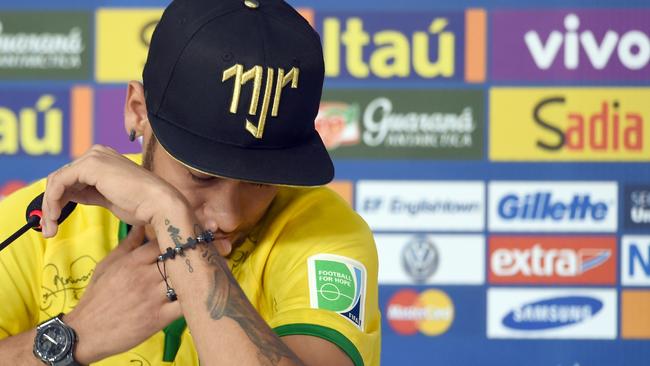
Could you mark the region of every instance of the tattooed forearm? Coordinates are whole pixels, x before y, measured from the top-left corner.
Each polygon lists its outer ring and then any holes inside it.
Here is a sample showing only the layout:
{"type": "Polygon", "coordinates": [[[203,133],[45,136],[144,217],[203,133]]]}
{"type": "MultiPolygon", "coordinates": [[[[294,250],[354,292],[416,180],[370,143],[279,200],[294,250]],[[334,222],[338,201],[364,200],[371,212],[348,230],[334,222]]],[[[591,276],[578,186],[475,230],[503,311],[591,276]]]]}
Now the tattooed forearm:
{"type": "MultiPolygon", "coordinates": [[[[176,246],[191,245],[197,245],[197,240],[195,239],[202,231],[199,225],[194,225],[194,229],[195,237],[188,237],[183,244],[182,239],[180,233],[180,229],[173,226],[167,218],[165,224],[170,237],[176,246]]],[[[189,258],[185,258],[185,262],[189,273],[193,273],[194,271],[189,258]]],[[[184,256],[182,252],[180,256],[184,256]]]]}
{"type": "Polygon", "coordinates": [[[300,361],[283,342],[272,333],[264,321],[250,304],[229,271],[225,261],[220,257],[215,248],[208,246],[202,249],[202,256],[210,265],[215,267],[212,286],[206,302],[207,308],[212,319],[218,320],[225,316],[236,321],[251,341],[258,348],[258,359],[262,365],[277,365],[283,357],[294,361],[296,365],[303,365],[300,361]]]}

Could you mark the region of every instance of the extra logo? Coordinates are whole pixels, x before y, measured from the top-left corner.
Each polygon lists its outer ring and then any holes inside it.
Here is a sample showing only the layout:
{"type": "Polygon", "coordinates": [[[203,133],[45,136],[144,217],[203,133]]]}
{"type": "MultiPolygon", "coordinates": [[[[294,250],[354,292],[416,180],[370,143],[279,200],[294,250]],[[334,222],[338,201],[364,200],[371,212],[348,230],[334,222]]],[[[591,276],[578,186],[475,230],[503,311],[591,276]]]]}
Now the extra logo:
{"type": "Polygon", "coordinates": [[[614,232],[617,228],[617,184],[613,182],[490,182],[489,187],[489,226],[491,231],[568,231],[583,232],[587,231],[602,232],[614,232]]]}
{"type": "Polygon", "coordinates": [[[485,281],[485,239],[483,235],[464,235],[384,234],[374,234],[381,268],[378,275],[379,283],[391,285],[482,285],[485,281]]]}
{"type": "Polygon", "coordinates": [[[617,332],[617,293],[615,289],[542,289],[538,290],[524,289],[490,288],[488,292],[488,323],[487,332],[488,338],[525,338],[568,339],[615,339],[617,332]]]}
{"type": "Polygon", "coordinates": [[[367,273],[364,265],[357,261],[341,256],[329,254],[319,254],[308,258],[309,283],[310,291],[310,302],[312,308],[334,311],[347,319],[363,332],[365,328],[364,317],[366,294],[366,277],[367,273]]]}
{"type": "Polygon", "coordinates": [[[71,91],[65,90],[54,90],[38,92],[34,91],[20,91],[14,90],[0,91],[0,156],[13,156],[17,155],[30,156],[66,156],[73,157],[80,156],[90,147],[92,139],[92,89],[84,87],[77,87],[71,91]]]}
{"type": "Polygon", "coordinates": [[[650,129],[646,126],[650,118],[650,108],[646,102],[650,96],[650,89],[622,88],[565,89],[543,88],[496,88],[491,91],[491,116],[492,126],[490,155],[491,159],[501,161],[515,160],[530,161],[646,161],[650,159],[650,129]]]}
{"type": "Polygon", "coordinates": [[[486,13],[481,9],[471,9],[466,12],[404,13],[343,13],[321,12],[317,13],[317,27],[323,41],[326,77],[347,80],[367,79],[372,80],[443,80],[481,82],[485,80],[485,35],[486,13]]]}
{"type": "Polygon", "coordinates": [[[650,286],[650,236],[623,236],[621,243],[621,283],[626,286],[650,286]]]}
{"type": "Polygon", "coordinates": [[[453,322],[455,313],[454,305],[451,299],[445,292],[439,290],[431,289],[418,294],[415,290],[401,290],[394,294],[389,301],[385,312],[388,323],[393,331],[401,335],[413,335],[418,333],[418,331],[427,336],[436,336],[444,334],[449,329],[453,322]]]}
{"type": "Polygon", "coordinates": [[[482,91],[474,90],[446,90],[442,91],[400,90],[347,90],[329,89],[324,92],[316,123],[316,127],[331,155],[336,158],[441,159],[479,159],[483,158],[484,104],[484,95],[482,91]]]}
{"type": "Polygon", "coordinates": [[[403,267],[407,274],[417,283],[421,283],[425,282],[434,274],[438,267],[439,263],[439,253],[434,243],[425,236],[416,236],[402,249],[402,261],[403,267]]]}
{"type": "Polygon", "coordinates": [[[626,186],[624,189],[624,214],[624,225],[625,229],[639,231],[650,231],[650,186],[626,186]]]}
{"type": "Polygon", "coordinates": [[[356,209],[374,230],[414,230],[479,231],[483,230],[484,214],[484,182],[460,181],[453,182],[409,181],[358,181],[356,192],[356,209]]]}
{"type": "Polygon", "coordinates": [[[558,10],[542,11],[496,11],[491,14],[492,34],[492,76],[498,80],[650,80],[650,26],[647,21],[650,11],[646,9],[625,10],[621,9],[593,10],[585,10],[575,11],[558,10]]]}
{"type": "Polygon", "coordinates": [[[510,283],[514,284],[525,283],[550,284],[593,284],[614,285],[616,281],[616,237],[542,236],[537,237],[527,236],[494,236],[489,239],[489,253],[490,266],[489,279],[491,283],[510,283]]]}

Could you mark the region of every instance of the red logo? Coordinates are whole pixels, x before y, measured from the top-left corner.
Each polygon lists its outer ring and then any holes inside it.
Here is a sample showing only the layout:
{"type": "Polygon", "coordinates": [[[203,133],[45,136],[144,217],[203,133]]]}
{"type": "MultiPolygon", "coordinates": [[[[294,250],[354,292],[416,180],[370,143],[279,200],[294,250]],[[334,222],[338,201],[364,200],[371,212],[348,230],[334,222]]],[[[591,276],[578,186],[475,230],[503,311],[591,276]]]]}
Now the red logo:
{"type": "Polygon", "coordinates": [[[452,323],[454,318],[454,305],[451,299],[445,292],[434,289],[430,289],[419,293],[413,290],[402,290],[395,293],[388,303],[386,311],[386,319],[393,330],[397,333],[403,335],[413,335],[419,332],[428,336],[437,336],[443,334],[448,330],[452,323]]]}
{"type": "Polygon", "coordinates": [[[537,237],[526,236],[492,236],[489,241],[489,282],[494,283],[528,283],[551,284],[605,284],[612,285],[616,283],[616,269],[617,257],[615,237],[544,236],[537,237]]]}
{"type": "Polygon", "coordinates": [[[0,186],[0,200],[1,200],[15,191],[27,185],[26,184],[26,183],[22,181],[16,180],[7,181],[4,185],[0,186]]]}

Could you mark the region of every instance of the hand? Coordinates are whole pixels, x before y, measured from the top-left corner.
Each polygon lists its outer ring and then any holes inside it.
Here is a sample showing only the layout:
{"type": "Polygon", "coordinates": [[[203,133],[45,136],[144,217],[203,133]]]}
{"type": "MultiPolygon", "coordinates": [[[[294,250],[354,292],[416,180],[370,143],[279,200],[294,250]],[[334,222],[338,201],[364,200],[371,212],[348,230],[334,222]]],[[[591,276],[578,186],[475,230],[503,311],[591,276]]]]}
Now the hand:
{"type": "Polygon", "coordinates": [[[135,226],[129,235],[103,260],[98,264],[89,285],[75,309],[64,317],[65,322],[75,330],[79,339],[74,357],[82,364],[88,364],[128,350],[139,344],[182,315],[179,302],[170,302],[165,295],[166,287],[156,265],[156,258],[159,254],[158,244],[152,241],[140,246],[144,238],[144,228],[135,226]]]}
{"type": "Polygon", "coordinates": [[[127,159],[112,149],[96,144],[82,157],[50,174],[48,178],[43,202],[42,217],[43,234],[45,238],[55,236],[58,229],[57,220],[63,207],[70,201],[86,204],[104,206],[124,221],[132,225],[152,224],[156,221],[162,220],[162,213],[170,206],[186,204],[186,200],[179,191],[159,177],[127,159]]]}

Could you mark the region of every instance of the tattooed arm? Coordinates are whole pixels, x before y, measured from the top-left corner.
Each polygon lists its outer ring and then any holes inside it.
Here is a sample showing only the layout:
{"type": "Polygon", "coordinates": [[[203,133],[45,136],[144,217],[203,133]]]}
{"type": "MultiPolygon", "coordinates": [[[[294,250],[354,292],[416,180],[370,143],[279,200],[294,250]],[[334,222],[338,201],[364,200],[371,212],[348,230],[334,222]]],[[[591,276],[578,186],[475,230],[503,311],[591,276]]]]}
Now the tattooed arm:
{"type": "MultiPolygon", "coordinates": [[[[212,243],[199,245],[196,250],[187,250],[184,257],[166,261],[167,270],[177,294],[197,348],[202,365],[230,365],[234,364],[257,365],[304,365],[301,361],[283,341],[275,334],[252,306],[231,273],[225,261],[212,243]]],[[[180,210],[186,214],[177,215],[178,218],[166,218],[161,226],[155,227],[161,249],[178,244],[185,244],[201,230],[197,227],[192,213],[186,210],[180,210]]]]}

